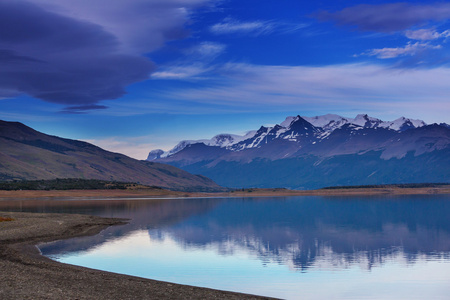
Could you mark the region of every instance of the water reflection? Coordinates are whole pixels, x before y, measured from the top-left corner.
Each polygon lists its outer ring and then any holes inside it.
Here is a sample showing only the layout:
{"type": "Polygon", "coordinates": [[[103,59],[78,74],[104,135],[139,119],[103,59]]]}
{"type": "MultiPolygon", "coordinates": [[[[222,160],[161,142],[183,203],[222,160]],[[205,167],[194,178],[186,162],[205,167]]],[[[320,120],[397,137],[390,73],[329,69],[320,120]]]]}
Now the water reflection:
{"type": "Polygon", "coordinates": [[[374,265],[382,263],[391,256],[402,250],[408,262],[414,262],[421,253],[431,257],[448,256],[450,249],[450,222],[448,216],[450,209],[450,201],[442,199],[436,200],[410,197],[406,199],[353,199],[297,198],[270,200],[261,200],[245,199],[223,202],[207,213],[193,215],[178,223],[171,226],[149,230],[152,239],[162,239],[168,235],[186,247],[199,247],[215,244],[221,254],[232,255],[236,248],[244,248],[257,254],[263,262],[269,260],[292,265],[297,269],[304,270],[313,265],[318,257],[325,257],[332,263],[344,265],[366,260],[368,270],[374,265]]]}
{"type": "MultiPolygon", "coordinates": [[[[181,260],[195,260],[195,264],[212,263],[211,252],[222,257],[250,257],[263,267],[276,265],[299,274],[315,272],[319,269],[326,270],[349,270],[351,274],[354,268],[372,272],[379,267],[389,268],[400,265],[413,266],[418,263],[435,262],[445,263],[446,269],[435,267],[434,271],[444,283],[445,288],[440,287],[440,291],[450,292],[447,284],[450,280],[449,265],[450,258],[450,196],[445,195],[421,196],[342,198],[334,197],[246,198],[155,200],[71,201],[43,201],[0,202],[0,210],[84,213],[110,217],[119,217],[132,219],[127,225],[108,228],[100,235],[53,243],[41,247],[43,254],[61,257],[62,253],[86,253],[100,248],[118,252],[120,240],[124,241],[129,252],[141,247],[146,251],[160,255],[159,260],[170,252],[173,258],[179,256],[181,260]],[[198,261],[191,256],[181,259],[185,255],[195,255],[202,252],[198,261]]],[[[190,271],[181,271],[193,278],[201,277],[199,272],[191,274],[192,269],[205,270],[199,265],[185,267],[190,271]]],[[[176,281],[175,277],[153,277],[151,278],[176,281]]],[[[155,265],[150,265],[152,276],[157,272],[155,265]]],[[[201,285],[201,283],[187,281],[182,283],[201,285]]],[[[182,268],[178,260],[173,268],[182,268]]],[[[289,280],[277,273],[284,283],[289,280]]],[[[160,268],[167,270],[169,262],[160,268]]],[[[254,269],[253,277],[260,271],[254,269]]],[[[392,275],[399,270],[393,268],[392,275]]],[[[245,267],[253,270],[254,265],[245,267]]],[[[225,288],[212,285],[216,288],[225,288]]]]}
{"type": "MultiPolygon", "coordinates": [[[[131,219],[130,225],[111,228],[102,235],[83,239],[82,249],[87,249],[110,238],[124,236],[135,230],[147,229],[152,240],[161,240],[169,236],[185,247],[203,247],[214,243],[221,254],[232,255],[235,248],[244,248],[257,254],[263,261],[270,260],[292,264],[296,268],[304,270],[313,264],[318,256],[336,255],[330,260],[346,264],[359,261],[364,257],[367,261],[369,270],[374,264],[380,264],[388,257],[397,253],[400,248],[410,263],[415,261],[417,255],[438,256],[447,255],[450,251],[450,200],[448,196],[405,196],[386,198],[349,198],[299,197],[270,199],[264,198],[154,200],[148,201],[136,200],[86,201],[21,201],[15,203],[0,201],[0,210],[9,210],[82,213],[111,217],[119,217],[131,219]]],[[[57,251],[77,251],[80,241],[69,246],[62,243],[57,251]]],[[[51,247],[42,249],[52,253],[57,250],[51,247]]]]}

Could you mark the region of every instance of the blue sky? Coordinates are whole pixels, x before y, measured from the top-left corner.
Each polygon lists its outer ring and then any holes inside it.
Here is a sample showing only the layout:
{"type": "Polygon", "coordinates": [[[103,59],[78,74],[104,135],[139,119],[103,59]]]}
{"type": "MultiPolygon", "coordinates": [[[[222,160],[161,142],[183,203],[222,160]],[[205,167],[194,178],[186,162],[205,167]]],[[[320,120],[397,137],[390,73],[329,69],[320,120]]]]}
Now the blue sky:
{"type": "Polygon", "coordinates": [[[352,117],[362,112],[388,121],[402,116],[421,119],[428,123],[449,122],[450,68],[450,2],[409,1],[405,2],[379,1],[323,1],[145,0],[13,0],[0,0],[0,119],[21,122],[49,134],[88,141],[112,151],[120,152],[143,160],[150,149],[160,148],[167,150],[183,139],[210,138],[219,132],[242,134],[263,125],[279,123],[288,115],[312,116],[331,113],[352,117]]]}

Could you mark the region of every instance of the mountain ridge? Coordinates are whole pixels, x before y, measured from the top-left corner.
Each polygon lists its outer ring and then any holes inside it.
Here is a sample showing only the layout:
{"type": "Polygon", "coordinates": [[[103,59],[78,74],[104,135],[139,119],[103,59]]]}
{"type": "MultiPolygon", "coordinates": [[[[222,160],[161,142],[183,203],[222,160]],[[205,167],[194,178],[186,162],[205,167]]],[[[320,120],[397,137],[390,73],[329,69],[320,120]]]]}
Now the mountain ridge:
{"type": "Polygon", "coordinates": [[[361,114],[352,119],[331,115],[309,118],[311,122],[301,116],[289,117],[282,123],[269,127],[261,126],[252,137],[224,146],[201,143],[186,143],[181,150],[165,157],[161,156],[153,161],[167,163],[191,172],[201,174],[211,178],[222,185],[230,187],[252,187],[271,188],[275,187],[294,188],[319,188],[331,185],[349,185],[434,182],[450,182],[450,160],[448,154],[450,146],[450,129],[447,124],[426,124],[422,121],[402,117],[388,122],[361,114]]]}
{"type": "Polygon", "coordinates": [[[119,153],[109,152],[86,142],[68,139],[44,134],[18,122],[0,121],[0,181],[17,180],[32,180],[66,178],[98,179],[111,181],[134,182],[176,190],[195,191],[211,191],[222,190],[222,188],[208,178],[201,175],[193,175],[176,167],[154,162],[136,160],[119,153]]]}
{"type": "MultiPolygon", "coordinates": [[[[202,143],[208,146],[217,146],[235,151],[240,151],[245,149],[258,147],[262,143],[266,142],[274,136],[278,138],[279,135],[283,135],[284,139],[295,138],[284,133],[290,130],[292,124],[299,126],[298,121],[305,121],[316,129],[323,131],[321,138],[325,138],[335,130],[347,125],[352,124],[364,128],[383,128],[400,131],[422,127],[427,125],[424,121],[420,120],[401,117],[393,121],[383,121],[379,119],[371,117],[366,114],[360,114],[353,118],[348,118],[333,114],[326,114],[326,115],[311,117],[291,116],[287,117],[283,122],[272,127],[261,126],[258,130],[253,130],[248,132],[243,136],[223,133],[215,136],[211,139],[193,140],[184,140],[178,143],[175,147],[168,151],[157,149],[150,151],[147,160],[155,160],[161,158],[165,158],[175,154],[192,144],[202,143]],[[253,139],[251,144],[250,142],[245,143],[243,142],[253,139]]],[[[450,126],[442,122],[441,126],[450,126]]]]}

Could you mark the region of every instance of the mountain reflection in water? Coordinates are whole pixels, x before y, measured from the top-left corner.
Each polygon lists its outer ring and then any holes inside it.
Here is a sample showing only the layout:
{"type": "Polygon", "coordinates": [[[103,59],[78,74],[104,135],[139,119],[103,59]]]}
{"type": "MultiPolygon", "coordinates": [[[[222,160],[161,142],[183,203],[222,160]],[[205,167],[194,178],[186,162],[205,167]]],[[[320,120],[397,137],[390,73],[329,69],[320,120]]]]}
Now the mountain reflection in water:
{"type": "Polygon", "coordinates": [[[25,201],[13,204],[0,201],[0,210],[15,210],[19,207],[24,211],[85,213],[111,217],[119,217],[131,219],[131,224],[109,228],[103,235],[83,238],[70,246],[60,242],[56,245],[41,247],[44,254],[53,254],[59,252],[86,250],[108,239],[124,236],[135,230],[147,229],[152,239],[157,240],[169,236],[186,247],[198,247],[216,244],[222,254],[232,254],[236,247],[243,248],[256,253],[263,261],[268,259],[281,262],[289,262],[298,269],[305,270],[313,263],[317,257],[334,255],[333,262],[343,264],[350,263],[366,258],[369,268],[401,250],[409,261],[413,263],[418,255],[437,256],[450,255],[450,196],[402,196],[385,198],[373,197],[365,198],[313,197],[265,198],[180,199],[174,200],[58,201],[34,202],[25,201]]]}
{"type": "MultiPolygon", "coordinates": [[[[52,243],[39,246],[44,255],[58,258],[67,253],[85,253],[104,245],[146,233],[150,242],[161,246],[165,241],[177,245],[186,251],[213,250],[220,256],[232,256],[239,252],[253,257],[263,265],[274,263],[288,270],[308,273],[319,268],[341,270],[350,269],[355,266],[363,270],[369,271],[393,262],[414,266],[417,262],[436,261],[450,263],[450,197],[446,195],[417,196],[347,197],[229,198],[206,199],[142,200],[82,201],[32,201],[0,202],[0,210],[9,210],[82,213],[131,219],[130,224],[108,228],[99,235],[52,243]]],[[[443,279],[444,283],[450,280],[450,273],[445,270],[443,279]]]]}
{"type": "Polygon", "coordinates": [[[450,254],[450,222],[448,216],[450,209],[450,201],[430,201],[419,197],[415,198],[389,200],[345,199],[305,198],[266,200],[243,199],[223,202],[208,212],[188,217],[183,221],[171,226],[149,230],[150,237],[154,240],[170,236],[186,247],[198,247],[215,244],[220,252],[225,255],[232,254],[235,249],[246,249],[257,254],[262,261],[270,260],[291,265],[298,269],[305,270],[314,263],[317,257],[327,257],[331,263],[342,265],[364,261],[369,269],[373,266],[402,251],[409,262],[414,262],[418,255],[438,257],[450,254]]]}

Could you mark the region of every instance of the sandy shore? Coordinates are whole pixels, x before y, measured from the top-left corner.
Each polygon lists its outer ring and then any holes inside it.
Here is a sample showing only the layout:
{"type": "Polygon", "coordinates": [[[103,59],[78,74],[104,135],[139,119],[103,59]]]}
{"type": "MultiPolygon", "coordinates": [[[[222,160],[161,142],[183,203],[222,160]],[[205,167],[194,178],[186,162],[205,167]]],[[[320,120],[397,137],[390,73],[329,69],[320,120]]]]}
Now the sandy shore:
{"type": "Polygon", "coordinates": [[[146,279],[63,264],[41,256],[35,245],[40,243],[86,235],[96,234],[108,226],[123,224],[124,220],[81,215],[0,212],[0,217],[14,218],[13,221],[0,222],[0,299],[146,299],[269,299],[263,297],[176,284],[146,279]]]}

